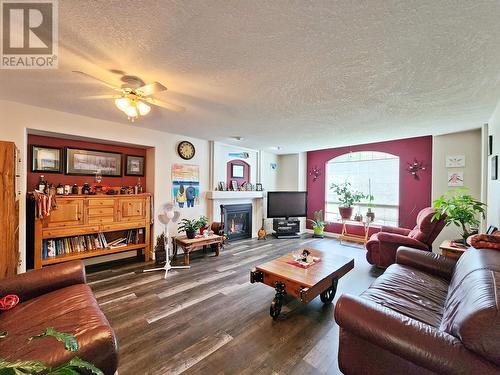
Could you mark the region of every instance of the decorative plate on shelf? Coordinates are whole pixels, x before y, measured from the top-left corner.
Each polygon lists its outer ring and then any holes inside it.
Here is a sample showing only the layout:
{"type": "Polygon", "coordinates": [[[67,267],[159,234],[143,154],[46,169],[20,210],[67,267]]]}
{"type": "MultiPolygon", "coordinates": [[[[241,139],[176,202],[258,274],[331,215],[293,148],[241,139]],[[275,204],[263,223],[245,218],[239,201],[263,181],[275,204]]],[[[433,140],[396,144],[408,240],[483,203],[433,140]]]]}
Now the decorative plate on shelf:
{"type": "Polygon", "coordinates": [[[178,153],[181,158],[185,160],[189,160],[193,158],[195,154],[195,148],[193,144],[191,142],[187,141],[182,141],[178,144],[177,151],[178,153]]]}

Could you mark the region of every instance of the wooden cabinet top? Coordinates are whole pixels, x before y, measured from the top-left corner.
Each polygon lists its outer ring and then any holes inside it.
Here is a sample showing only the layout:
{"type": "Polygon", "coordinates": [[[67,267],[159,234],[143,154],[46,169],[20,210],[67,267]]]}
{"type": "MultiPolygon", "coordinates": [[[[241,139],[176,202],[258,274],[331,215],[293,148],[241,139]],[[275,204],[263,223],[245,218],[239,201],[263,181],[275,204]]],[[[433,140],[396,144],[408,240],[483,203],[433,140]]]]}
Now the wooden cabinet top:
{"type": "Polygon", "coordinates": [[[78,195],[57,195],[56,198],[57,200],[72,199],[70,200],[77,199],[102,199],[125,198],[142,198],[151,197],[152,193],[144,193],[140,194],[123,194],[109,195],[105,194],[87,195],[80,194],[78,195]]]}

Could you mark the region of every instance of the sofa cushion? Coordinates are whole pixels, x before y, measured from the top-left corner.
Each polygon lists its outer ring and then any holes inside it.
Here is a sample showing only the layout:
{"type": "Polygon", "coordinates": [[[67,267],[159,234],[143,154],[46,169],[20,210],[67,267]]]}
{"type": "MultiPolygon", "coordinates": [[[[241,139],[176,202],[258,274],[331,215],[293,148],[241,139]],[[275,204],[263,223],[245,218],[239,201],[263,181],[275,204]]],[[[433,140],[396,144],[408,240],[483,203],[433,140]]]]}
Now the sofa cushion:
{"type": "Polygon", "coordinates": [[[8,331],[8,337],[0,341],[0,357],[10,360],[25,359],[38,360],[48,365],[56,366],[70,359],[75,355],[94,364],[108,374],[110,368],[116,368],[116,344],[113,333],[104,315],[98,305],[89,286],[82,284],[77,284],[42,295],[20,304],[13,309],[0,314],[0,331],[8,331]],[[63,344],[50,337],[32,341],[28,344],[29,337],[43,333],[47,327],[53,327],[57,330],[75,335],[81,347],[77,353],[61,350],[63,344]]]}
{"type": "Polygon", "coordinates": [[[445,302],[448,289],[448,282],[444,279],[422,272],[410,267],[397,264],[393,264],[373,283],[369,289],[362,294],[362,297],[366,298],[388,308],[432,326],[438,327],[441,321],[443,308],[445,302]]]}
{"type": "Polygon", "coordinates": [[[450,334],[459,338],[467,348],[485,357],[500,366],[500,351],[497,346],[500,341],[500,301],[499,297],[500,289],[500,257],[496,256],[495,250],[479,249],[469,249],[458,261],[452,278],[440,328],[450,334]]]}

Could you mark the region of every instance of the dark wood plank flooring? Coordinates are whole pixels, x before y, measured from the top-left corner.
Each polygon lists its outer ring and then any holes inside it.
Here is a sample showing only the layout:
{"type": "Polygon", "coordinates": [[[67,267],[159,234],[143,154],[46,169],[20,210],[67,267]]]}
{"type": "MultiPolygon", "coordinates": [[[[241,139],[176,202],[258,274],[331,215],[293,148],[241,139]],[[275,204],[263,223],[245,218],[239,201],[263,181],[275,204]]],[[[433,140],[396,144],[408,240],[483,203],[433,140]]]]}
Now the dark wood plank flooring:
{"type": "Polygon", "coordinates": [[[89,269],[88,281],[118,337],[120,352],[119,375],[159,374],[337,374],[338,328],[334,321],[333,311],[336,300],[341,293],[360,294],[382,272],[366,263],[364,248],[357,246],[344,246],[334,239],[316,239],[304,237],[300,239],[259,241],[255,239],[240,241],[227,245],[218,257],[199,251],[191,255],[191,269],[172,271],[165,281],[163,272],[141,273],[142,269],[150,268],[153,264],[132,263],[89,269]],[[288,297],[279,321],[273,321],[269,315],[269,306],[275,290],[262,284],[249,284],[249,271],[258,264],[302,247],[311,247],[355,258],[355,268],[340,280],[336,297],[332,305],[324,306],[318,298],[306,305],[288,297]]]}

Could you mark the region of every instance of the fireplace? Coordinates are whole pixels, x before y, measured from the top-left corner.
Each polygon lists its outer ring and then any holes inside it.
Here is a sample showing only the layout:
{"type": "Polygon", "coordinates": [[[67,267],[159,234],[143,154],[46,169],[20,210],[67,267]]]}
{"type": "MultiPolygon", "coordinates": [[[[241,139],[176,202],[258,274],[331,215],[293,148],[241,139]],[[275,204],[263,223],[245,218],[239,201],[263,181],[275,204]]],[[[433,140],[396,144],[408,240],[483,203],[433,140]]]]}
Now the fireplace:
{"type": "Polygon", "coordinates": [[[238,240],[252,237],[252,204],[232,204],[232,205],[223,205],[224,213],[224,223],[226,235],[227,235],[229,240],[238,240]]]}

